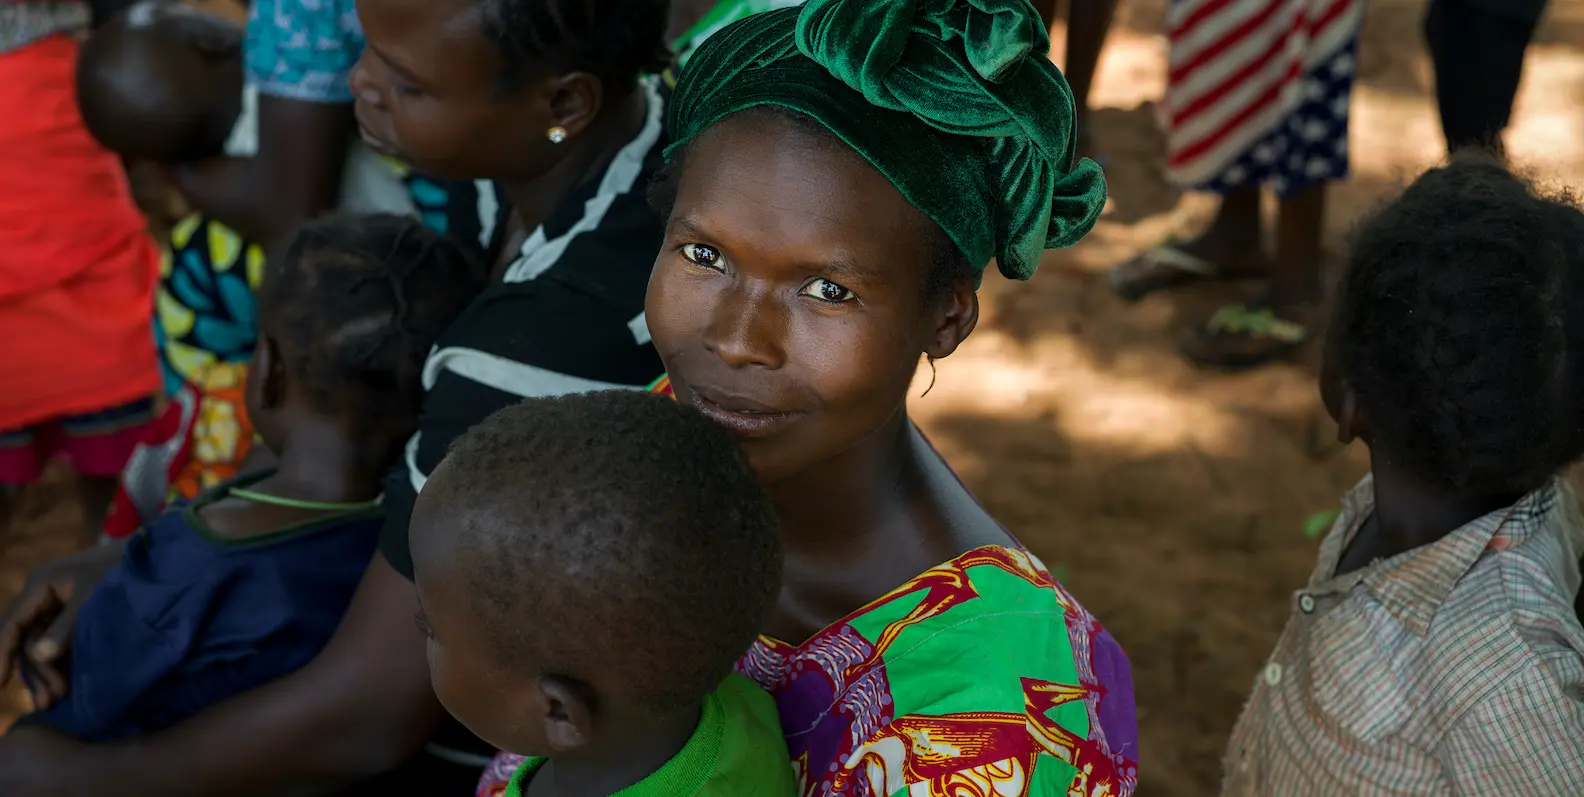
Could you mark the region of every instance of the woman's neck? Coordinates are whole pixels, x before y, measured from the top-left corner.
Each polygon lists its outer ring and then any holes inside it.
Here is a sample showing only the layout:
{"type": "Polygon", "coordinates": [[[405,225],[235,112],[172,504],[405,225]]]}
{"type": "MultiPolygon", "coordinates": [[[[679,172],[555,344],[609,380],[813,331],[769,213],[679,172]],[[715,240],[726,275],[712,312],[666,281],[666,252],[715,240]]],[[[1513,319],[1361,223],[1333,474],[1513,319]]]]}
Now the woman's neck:
{"type": "Polygon", "coordinates": [[[511,203],[515,219],[524,233],[538,228],[573,189],[602,173],[620,149],[633,139],[643,127],[648,115],[648,92],[639,86],[608,108],[584,131],[564,144],[569,149],[561,161],[544,174],[525,181],[507,181],[502,184],[511,203]]]}
{"type": "Polygon", "coordinates": [[[868,539],[906,514],[911,492],[909,474],[916,469],[911,438],[914,432],[905,410],[901,409],[866,439],[833,458],[767,487],[783,530],[784,545],[789,556],[816,553],[822,557],[837,558],[841,552],[867,547],[868,539]]]}

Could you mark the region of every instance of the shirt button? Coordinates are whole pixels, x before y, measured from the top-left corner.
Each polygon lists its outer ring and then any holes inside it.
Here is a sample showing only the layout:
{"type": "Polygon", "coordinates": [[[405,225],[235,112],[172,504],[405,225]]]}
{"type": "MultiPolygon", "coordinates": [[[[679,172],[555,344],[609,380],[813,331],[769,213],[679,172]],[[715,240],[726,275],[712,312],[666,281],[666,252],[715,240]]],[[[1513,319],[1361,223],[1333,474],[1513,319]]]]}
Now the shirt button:
{"type": "Polygon", "coordinates": [[[1263,676],[1266,683],[1270,686],[1277,686],[1282,679],[1283,669],[1279,663],[1272,662],[1267,665],[1264,671],[1263,676]]]}
{"type": "Polygon", "coordinates": [[[1299,596],[1299,607],[1302,612],[1306,614],[1310,614],[1314,612],[1316,607],[1316,603],[1314,598],[1310,594],[1304,593],[1299,596]]]}

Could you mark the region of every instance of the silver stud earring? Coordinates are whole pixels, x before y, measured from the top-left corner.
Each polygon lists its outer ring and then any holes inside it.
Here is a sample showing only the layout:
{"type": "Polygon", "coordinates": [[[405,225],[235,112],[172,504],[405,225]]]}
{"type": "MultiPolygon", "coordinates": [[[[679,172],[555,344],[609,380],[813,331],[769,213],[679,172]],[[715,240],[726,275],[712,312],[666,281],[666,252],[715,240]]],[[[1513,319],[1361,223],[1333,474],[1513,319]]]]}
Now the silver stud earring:
{"type": "Polygon", "coordinates": [[[561,144],[568,138],[568,132],[564,127],[558,126],[553,126],[547,133],[548,139],[554,144],[561,144]]]}

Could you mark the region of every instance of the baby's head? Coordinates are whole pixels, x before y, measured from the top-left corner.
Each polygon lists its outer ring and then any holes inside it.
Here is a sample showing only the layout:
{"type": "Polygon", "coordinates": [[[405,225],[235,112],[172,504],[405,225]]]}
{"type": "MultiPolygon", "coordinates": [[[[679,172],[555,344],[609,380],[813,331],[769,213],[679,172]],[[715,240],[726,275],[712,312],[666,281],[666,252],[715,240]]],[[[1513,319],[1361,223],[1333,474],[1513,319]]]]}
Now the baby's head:
{"type": "Polygon", "coordinates": [[[233,22],[174,0],[141,0],[94,32],[80,52],[77,76],[78,101],[86,127],[105,147],[130,158],[164,162],[196,159],[219,155],[240,111],[243,78],[241,56],[242,29],[233,22]]]}
{"type": "MultiPolygon", "coordinates": [[[[413,218],[390,214],[328,216],[303,226],[280,255],[271,259],[259,295],[259,336],[247,382],[248,414],[268,448],[279,455],[297,431],[323,435],[338,430],[381,458],[391,457],[415,427],[423,392],[421,376],[424,361],[437,339],[485,285],[485,275],[465,251],[413,218]]],[[[258,267],[256,260],[236,267],[258,267]]]]}
{"type": "Polygon", "coordinates": [[[1579,398],[1584,397],[1584,216],[1568,199],[1547,197],[1488,157],[1463,156],[1424,175],[1365,220],[1357,233],[1328,339],[1321,382],[1323,399],[1346,440],[1356,437],[1367,443],[1376,462],[1389,462],[1430,485],[1471,498],[1518,497],[1537,488],[1584,450],[1579,398]]]}
{"type": "Polygon", "coordinates": [[[780,589],[781,557],[773,509],[738,446],[724,430],[670,399],[632,390],[526,400],[498,412],[460,437],[421,491],[412,516],[410,538],[434,690],[446,708],[473,732],[498,748],[526,755],[598,754],[697,710],[702,700],[720,684],[760,631],[780,589]]]}

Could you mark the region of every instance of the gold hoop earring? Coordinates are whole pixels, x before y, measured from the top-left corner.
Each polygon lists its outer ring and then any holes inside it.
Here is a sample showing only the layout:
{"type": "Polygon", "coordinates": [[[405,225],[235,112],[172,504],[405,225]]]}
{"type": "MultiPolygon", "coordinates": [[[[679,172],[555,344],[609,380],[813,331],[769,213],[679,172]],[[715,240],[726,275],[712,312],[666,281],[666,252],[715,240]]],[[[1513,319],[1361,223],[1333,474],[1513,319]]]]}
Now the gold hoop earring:
{"type": "Polygon", "coordinates": [[[564,127],[558,126],[554,126],[549,129],[547,133],[548,139],[554,144],[562,144],[568,137],[568,132],[564,127]]]}
{"type": "Polygon", "coordinates": [[[920,398],[926,397],[933,388],[935,383],[937,374],[935,366],[935,357],[927,355],[927,362],[931,370],[931,380],[925,391],[921,394],[920,398]]]}

